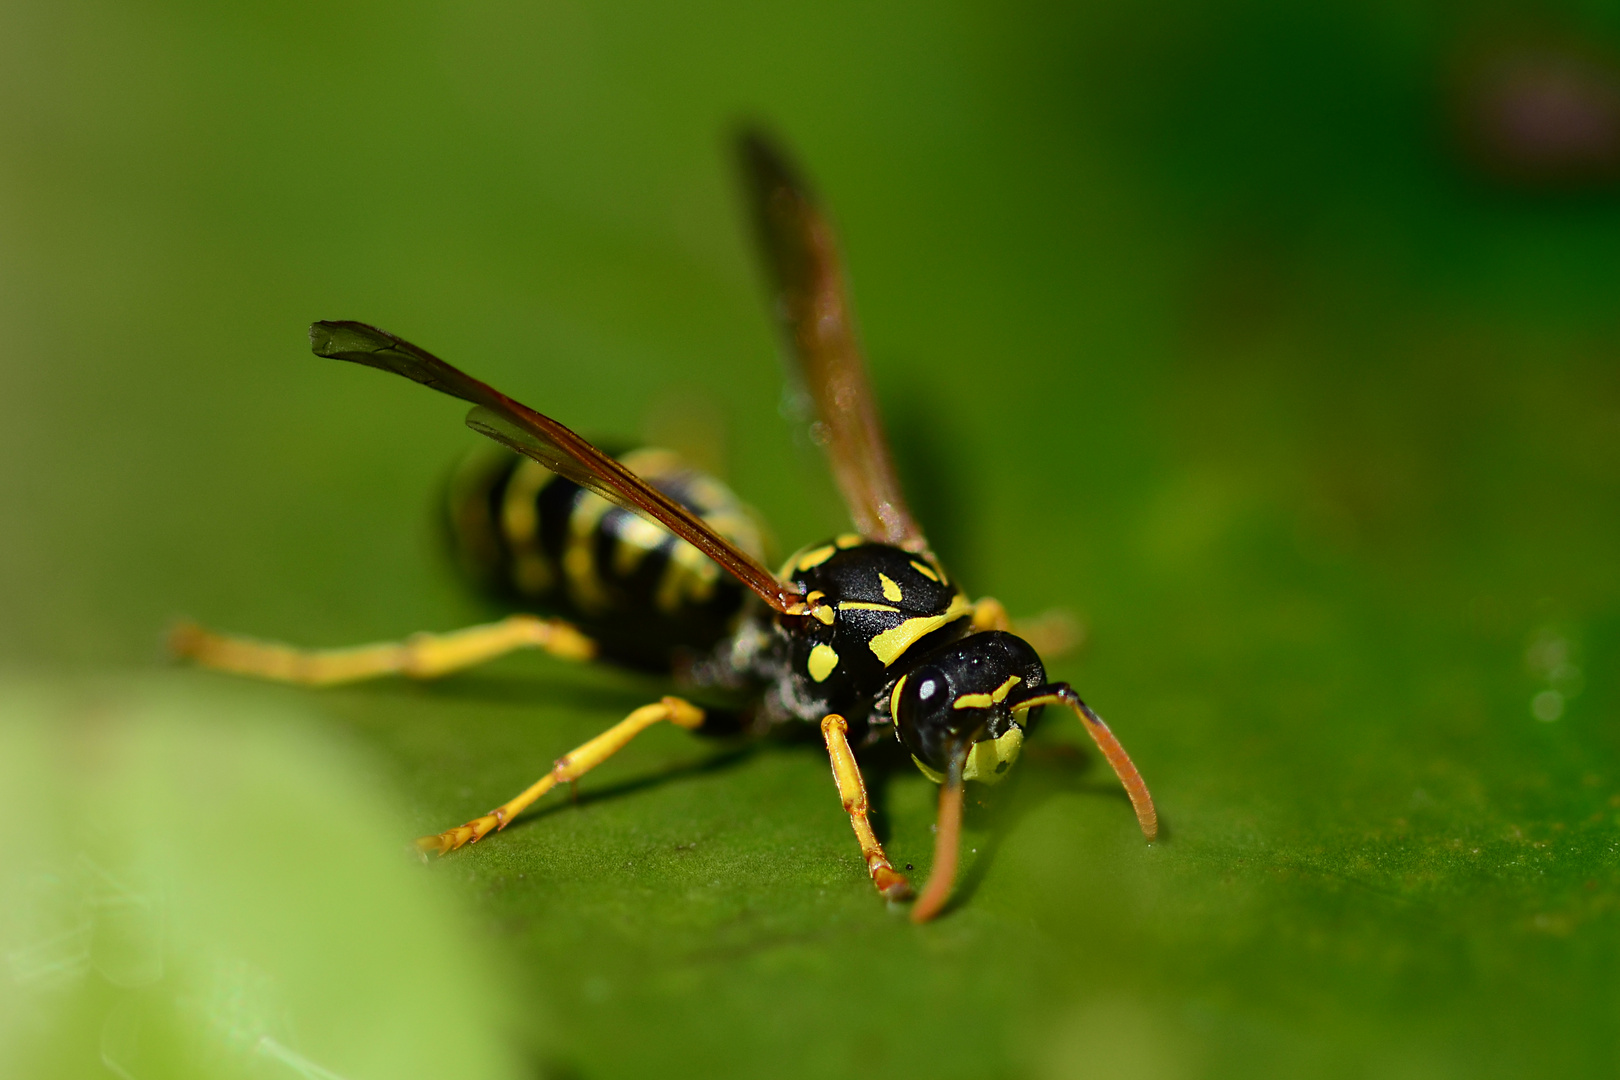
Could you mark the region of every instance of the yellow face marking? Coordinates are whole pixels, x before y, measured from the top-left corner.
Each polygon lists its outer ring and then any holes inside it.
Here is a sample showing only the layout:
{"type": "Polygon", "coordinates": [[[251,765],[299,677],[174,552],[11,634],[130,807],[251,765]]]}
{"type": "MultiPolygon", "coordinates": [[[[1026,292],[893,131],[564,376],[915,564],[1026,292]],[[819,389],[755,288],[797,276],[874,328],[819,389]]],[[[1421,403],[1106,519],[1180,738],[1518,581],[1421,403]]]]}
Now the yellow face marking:
{"type": "Polygon", "coordinates": [[[880,611],[896,613],[901,609],[889,605],[869,602],[855,601],[840,601],[837,606],[839,610],[857,610],[880,611]]]}
{"type": "Polygon", "coordinates": [[[882,593],[887,600],[897,603],[903,600],[903,595],[899,586],[886,575],[880,572],[879,576],[882,593]]]}
{"type": "Polygon", "coordinates": [[[940,615],[912,618],[889,630],[874,636],[869,642],[869,648],[888,667],[909,647],[924,636],[966,614],[971,610],[971,604],[964,595],[959,593],[954,596],[948,609],[940,615]]]}
{"type": "Polygon", "coordinates": [[[891,717],[898,723],[898,702],[903,688],[910,675],[903,675],[896,683],[891,693],[890,705],[891,707],[891,717]]]}
{"type": "Polygon", "coordinates": [[[832,556],[837,550],[833,545],[826,545],[807,552],[799,558],[796,565],[799,572],[807,571],[824,562],[832,556]]]}
{"type": "Polygon", "coordinates": [[[1063,699],[1057,695],[1043,695],[1043,696],[1021,702],[1012,710],[1015,720],[1022,722],[1032,708],[1039,706],[1053,704],[1061,704],[1063,699]]]}
{"type": "Polygon", "coordinates": [[[1021,751],[1024,731],[1014,724],[999,739],[976,742],[969,752],[963,773],[964,780],[975,780],[988,784],[998,782],[1017,759],[1021,751]]]}
{"type": "Polygon", "coordinates": [[[808,659],[807,668],[812,679],[818,683],[823,681],[830,675],[837,665],[839,659],[837,653],[830,645],[820,644],[813,648],[808,659]]]}
{"type": "Polygon", "coordinates": [[[1008,695],[1016,684],[1022,681],[1021,677],[1014,675],[1009,677],[1006,681],[1001,684],[991,695],[992,702],[999,703],[1003,701],[1008,695]]]}
{"type": "Polygon", "coordinates": [[[954,700],[952,706],[956,711],[970,708],[989,708],[994,702],[991,694],[965,694],[961,695],[954,700]]]}
{"type": "Polygon", "coordinates": [[[838,549],[846,549],[858,546],[865,542],[865,538],[857,534],[849,533],[842,534],[835,538],[834,543],[838,549]]]}
{"type": "Polygon", "coordinates": [[[925,577],[936,582],[940,580],[938,575],[930,568],[926,565],[916,560],[910,560],[910,566],[925,577]]]}
{"type": "MultiPolygon", "coordinates": [[[[969,752],[963,773],[963,780],[975,780],[988,785],[999,782],[1020,754],[1023,740],[1023,730],[1015,725],[999,738],[976,743],[969,752]]],[[[927,765],[912,754],[912,759],[919,769],[928,779],[937,784],[943,784],[945,778],[943,774],[927,765]]]]}

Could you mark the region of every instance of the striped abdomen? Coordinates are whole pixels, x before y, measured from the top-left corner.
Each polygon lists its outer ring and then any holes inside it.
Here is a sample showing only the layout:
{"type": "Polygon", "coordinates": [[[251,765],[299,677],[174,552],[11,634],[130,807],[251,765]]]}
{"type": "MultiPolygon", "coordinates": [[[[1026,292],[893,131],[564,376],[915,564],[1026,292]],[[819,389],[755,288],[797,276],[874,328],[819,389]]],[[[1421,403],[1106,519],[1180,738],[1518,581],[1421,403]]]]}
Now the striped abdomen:
{"type": "MultiPolygon", "coordinates": [[[[642,667],[668,669],[680,650],[706,654],[732,630],[750,594],[693,547],[659,527],[517,454],[491,448],[466,458],[452,479],[448,505],[451,539],[459,562],[481,588],[519,607],[566,618],[599,642],[606,656],[642,667]]],[[[670,451],[639,448],[619,460],[658,489],[695,511],[720,533],[757,558],[763,558],[760,530],[749,511],[726,486],[689,466],[670,451]]]]}

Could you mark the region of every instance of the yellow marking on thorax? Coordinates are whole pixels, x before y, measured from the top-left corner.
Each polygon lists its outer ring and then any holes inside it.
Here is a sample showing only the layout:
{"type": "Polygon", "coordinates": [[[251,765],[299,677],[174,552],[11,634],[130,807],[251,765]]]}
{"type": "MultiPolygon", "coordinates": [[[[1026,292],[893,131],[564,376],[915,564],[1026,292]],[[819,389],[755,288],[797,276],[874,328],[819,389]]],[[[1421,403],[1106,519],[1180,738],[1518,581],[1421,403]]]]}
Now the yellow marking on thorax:
{"type": "Polygon", "coordinates": [[[805,598],[804,604],[810,609],[810,614],[825,625],[831,626],[835,620],[835,612],[831,605],[819,603],[825,594],[818,589],[809,593],[805,598]]]}
{"type": "Polygon", "coordinates": [[[865,538],[857,534],[849,533],[841,534],[835,538],[834,543],[839,550],[846,549],[861,545],[865,542],[865,538]]]}
{"type": "Polygon", "coordinates": [[[891,665],[905,650],[929,633],[968,613],[971,609],[971,604],[963,594],[959,593],[953,597],[947,610],[940,615],[912,618],[889,630],[874,636],[869,642],[870,649],[887,666],[891,665]]]}
{"type": "Polygon", "coordinates": [[[903,595],[899,585],[886,575],[880,572],[879,576],[882,593],[887,600],[898,603],[903,600],[903,595]]]}
{"type": "Polygon", "coordinates": [[[910,566],[925,577],[938,583],[940,578],[933,570],[926,565],[916,560],[910,560],[910,566]]]}
{"type": "Polygon", "coordinates": [[[837,603],[838,610],[858,610],[879,611],[897,613],[901,610],[890,605],[872,602],[854,601],[841,601],[837,603]]]}
{"type": "Polygon", "coordinates": [[[836,667],[839,661],[838,653],[830,646],[825,644],[819,644],[812,649],[807,662],[807,669],[812,679],[818,683],[824,681],[836,667]]]}
{"type": "Polygon", "coordinates": [[[807,571],[827,561],[837,550],[834,545],[826,545],[807,552],[798,558],[796,565],[797,570],[801,572],[807,571]]]}

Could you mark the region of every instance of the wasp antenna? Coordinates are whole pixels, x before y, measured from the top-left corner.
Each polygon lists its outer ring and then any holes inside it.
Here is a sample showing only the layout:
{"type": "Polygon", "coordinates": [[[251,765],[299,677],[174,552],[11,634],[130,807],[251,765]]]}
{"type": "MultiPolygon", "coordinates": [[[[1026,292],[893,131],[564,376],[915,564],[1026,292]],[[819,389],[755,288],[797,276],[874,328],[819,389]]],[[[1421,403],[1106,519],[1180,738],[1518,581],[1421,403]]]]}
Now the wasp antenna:
{"type": "Polygon", "coordinates": [[[1124,786],[1146,839],[1152,841],[1158,837],[1158,818],[1151,795],[1142,777],[1125,750],[1104,721],[1071,690],[1066,688],[1065,702],[1075,711],[1124,786]]]}

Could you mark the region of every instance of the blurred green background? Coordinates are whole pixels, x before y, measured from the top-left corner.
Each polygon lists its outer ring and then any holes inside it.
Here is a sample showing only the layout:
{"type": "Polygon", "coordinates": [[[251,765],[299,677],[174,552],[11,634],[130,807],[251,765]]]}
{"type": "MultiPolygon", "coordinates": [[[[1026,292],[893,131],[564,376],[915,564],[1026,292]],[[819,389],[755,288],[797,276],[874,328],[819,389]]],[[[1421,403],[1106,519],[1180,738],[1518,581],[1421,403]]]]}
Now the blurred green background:
{"type": "MultiPolygon", "coordinates": [[[[1620,1070],[1620,698],[1620,194],[1620,13],[1607,4],[1324,3],[724,5],[10,2],[0,9],[0,706],[6,783],[0,793],[0,1071],[19,1076],[397,1076],[1437,1077],[1606,1076],[1620,1070]],[[970,818],[963,902],[923,929],[875,901],[816,744],[738,748],[655,729],[559,802],[479,847],[422,869],[399,854],[407,837],[459,822],[528,784],[560,753],[663,690],[655,680],[524,656],[438,683],[306,692],[166,668],[161,636],[174,617],[317,645],[383,639],[482,619],[440,555],[427,503],[469,434],[455,406],[404,382],[308,355],[312,318],[362,318],[409,337],[589,433],[632,435],[674,400],[723,418],[732,482],[791,548],[844,527],[823,463],[778,415],[781,378],[722,139],[739,116],[765,117],[802,156],[841,226],[875,380],[913,496],[956,576],[1021,613],[1066,606],[1090,627],[1087,649],[1052,666],[1111,720],[1157,794],[1169,838],[1148,848],[1105,769],[1071,726],[1049,723],[1015,778],[970,818]]],[[[881,797],[892,855],[929,862],[932,785],[896,774],[881,797]]]]}

